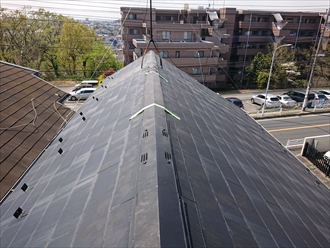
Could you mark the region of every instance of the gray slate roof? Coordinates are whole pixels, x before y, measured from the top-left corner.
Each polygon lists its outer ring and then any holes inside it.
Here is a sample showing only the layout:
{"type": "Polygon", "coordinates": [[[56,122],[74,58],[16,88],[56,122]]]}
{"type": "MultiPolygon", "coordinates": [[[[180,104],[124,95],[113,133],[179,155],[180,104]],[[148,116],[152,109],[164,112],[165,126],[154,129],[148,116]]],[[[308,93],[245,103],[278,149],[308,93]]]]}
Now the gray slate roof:
{"type": "Polygon", "coordinates": [[[164,60],[162,69],[157,54],[148,52],[141,67],[141,59],[130,64],[105,80],[102,84],[80,109],[29,171],[22,181],[30,187],[26,192],[16,189],[1,206],[1,246],[38,247],[194,247],[329,247],[330,216],[329,207],[330,191],[270,134],[243,111],[196,81],[164,60]],[[19,206],[28,214],[16,220],[13,215],[19,206]]]}
{"type": "Polygon", "coordinates": [[[56,134],[65,122],[65,119],[69,119],[73,113],[71,109],[58,102],[66,93],[36,76],[38,72],[34,70],[27,68],[0,61],[0,199],[2,199],[33,161],[42,151],[56,134]]]}

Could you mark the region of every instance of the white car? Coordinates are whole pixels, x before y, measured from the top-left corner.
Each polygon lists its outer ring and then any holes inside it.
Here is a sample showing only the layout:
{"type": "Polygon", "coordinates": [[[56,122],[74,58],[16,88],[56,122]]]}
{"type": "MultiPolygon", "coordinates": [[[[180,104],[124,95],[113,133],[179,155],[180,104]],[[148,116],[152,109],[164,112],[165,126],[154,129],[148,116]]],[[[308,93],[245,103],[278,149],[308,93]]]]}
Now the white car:
{"type": "Polygon", "coordinates": [[[97,89],[95,88],[84,88],[77,91],[73,92],[70,93],[71,96],[68,98],[73,101],[80,100],[85,100],[97,89]]]}
{"type": "MultiPolygon", "coordinates": [[[[280,102],[278,97],[276,96],[271,94],[267,94],[266,105],[265,107],[268,108],[276,108],[281,106],[281,102],[280,102]]],[[[258,94],[260,95],[256,95],[252,96],[251,101],[253,104],[255,103],[260,105],[263,106],[265,101],[265,94],[258,94]]]]}
{"type": "Polygon", "coordinates": [[[320,92],[324,94],[329,100],[330,98],[330,90],[321,90],[317,91],[320,92]]]}
{"type": "Polygon", "coordinates": [[[291,96],[285,95],[278,95],[277,98],[278,96],[280,103],[281,101],[282,107],[293,107],[297,106],[297,102],[290,97],[291,96]]]}

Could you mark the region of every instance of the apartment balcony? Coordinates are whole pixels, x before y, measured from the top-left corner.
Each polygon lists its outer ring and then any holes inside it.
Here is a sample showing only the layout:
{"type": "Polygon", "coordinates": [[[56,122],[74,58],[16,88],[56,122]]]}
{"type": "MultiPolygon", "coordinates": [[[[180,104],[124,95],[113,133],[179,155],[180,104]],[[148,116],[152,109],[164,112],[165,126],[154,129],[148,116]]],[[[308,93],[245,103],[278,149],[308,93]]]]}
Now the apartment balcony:
{"type": "Polygon", "coordinates": [[[227,53],[229,52],[230,46],[225,44],[220,43],[219,45],[218,43],[215,47],[214,45],[213,51],[218,52],[222,54],[227,53]]]}
{"type": "Polygon", "coordinates": [[[208,74],[198,75],[194,75],[190,74],[191,78],[192,77],[201,83],[211,83],[216,82],[217,76],[216,74],[208,74]]]}
{"type": "MultiPolygon", "coordinates": [[[[125,25],[123,26],[128,27],[142,27],[143,21],[144,20],[129,19],[125,19],[125,25]]],[[[120,22],[123,23],[123,20],[120,22]]]]}
{"type": "Polygon", "coordinates": [[[257,36],[251,35],[250,36],[244,35],[240,35],[233,38],[235,39],[232,39],[236,42],[240,42],[247,43],[245,42],[253,43],[257,43],[268,42],[272,41],[272,40],[271,36],[267,35],[268,36],[264,36],[256,35],[257,36]]]}
{"type": "Polygon", "coordinates": [[[216,75],[216,81],[218,82],[222,82],[226,81],[227,77],[226,79],[226,75],[216,75]]]}
{"type": "MultiPolygon", "coordinates": [[[[172,63],[179,67],[201,67],[199,66],[206,67],[215,66],[219,64],[218,58],[214,57],[193,58],[191,57],[184,58],[180,57],[181,58],[162,58],[164,59],[171,63],[172,63]]],[[[223,64],[225,63],[222,60],[223,64]]]]}
{"type": "MultiPolygon", "coordinates": [[[[172,42],[167,41],[154,39],[154,40],[157,44],[158,49],[161,50],[169,49],[170,50],[185,50],[190,49],[197,50],[210,49],[214,47],[214,43],[212,42],[203,41],[199,42],[181,41],[170,41],[172,42]]],[[[147,46],[149,41],[148,41],[144,39],[133,39],[133,43],[136,48],[140,48],[145,49],[147,46]]]]}
{"type": "Polygon", "coordinates": [[[271,28],[271,22],[255,22],[243,21],[239,21],[239,28],[244,29],[262,29],[266,30],[271,28]]]}
{"type": "Polygon", "coordinates": [[[259,52],[263,53],[267,53],[269,51],[266,49],[255,49],[249,48],[251,49],[238,49],[236,55],[241,56],[246,56],[244,55],[251,56],[255,55],[259,52]]]}
{"type": "MultiPolygon", "coordinates": [[[[199,30],[203,28],[203,29],[207,28],[206,29],[211,27],[210,24],[204,23],[206,22],[192,23],[184,23],[184,21],[180,20],[182,21],[161,21],[153,22],[152,25],[154,30],[160,29],[161,30],[167,31],[178,30],[190,31],[199,30]]],[[[141,23],[140,28],[141,26],[144,28],[150,28],[150,22],[143,22],[145,23],[141,23]]]]}
{"type": "Polygon", "coordinates": [[[231,76],[234,81],[240,81],[246,78],[246,76],[244,73],[242,76],[242,71],[241,73],[233,74],[235,75],[231,76]]]}

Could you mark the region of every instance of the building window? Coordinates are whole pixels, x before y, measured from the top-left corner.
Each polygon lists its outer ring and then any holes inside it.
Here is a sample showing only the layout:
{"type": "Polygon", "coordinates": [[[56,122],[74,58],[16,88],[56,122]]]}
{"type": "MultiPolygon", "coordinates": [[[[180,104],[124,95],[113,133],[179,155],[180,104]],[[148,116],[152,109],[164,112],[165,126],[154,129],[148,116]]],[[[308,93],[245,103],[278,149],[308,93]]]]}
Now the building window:
{"type": "Polygon", "coordinates": [[[200,57],[198,58],[203,58],[204,56],[204,51],[195,51],[194,53],[194,57],[196,58],[200,57]]]}
{"type": "Polygon", "coordinates": [[[164,58],[168,58],[169,56],[168,55],[168,51],[161,51],[160,54],[161,57],[164,58]]]}
{"type": "Polygon", "coordinates": [[[135,14],[130,13],[128,17],[128,19],[135,20],[137,19],[137,15],[135,14]]]}
{"type": "Polygon", "coordinates": [[[169,40],[171,35],[171,32],[169,31],[162,31],[162,39],[165,40],[169,40]]]}
{"type": "Polygon", "coordinates": [[[262,22],[269,22],[269,18],[268,17],[264,17],[263,19],[262,17],[262,22]]]}
{"type": "Polygon", "coordinates": [[[135,35],[139,34],[139,30],[135,29],[130,29],[129,32],[130,35],[135,35]]]}
{"type": "Polygon", "coordinates": [[[180,51],[176,51],[175,56],[177,58],[181,57],[180,56],[180,51]]]}
{"type": "Polygon", "coordinates": [[[286,18],[286,21],[290,23],[294,22],[293,21],[293,18],[286,18]]]}
{"type": "Polygon", "coordinates": [[[297,36],[297,34],[296,30],[292,30],[294,31],[290,31],[290,36],[295,37],[297,36]]]}
{"type": "Polygon", "coordinates": [[[316,19],[310,19],[309,18],[308,23],[316,23],[316,19]]]}
{"type": "Polygon", "coordinates": [[[195,68],[191,69],[193,70],[193,75],[201,75],[202,73],[202,68],[195,68]]]}
{"type": "Polygon", "coordinates": [[[256,22],[256,17],[251,17],[250,20],[250,22],[256,22]]]}
{"type": "Polygon", "coordinates": [[[192,38],[192,32],[190,31],[185,31],[184,34],[184,40],[191,40],[192,38]]]}
{"type": "Polygon", "coordinates": [[[258,36],[259,35],[259,31],[252,31],[251,35],[254,36],[258,36]]]}
{"type": "Polygon", "coordinates": [[[162,19],[164,20],[173,21],[173,17],[169,16],[163,16],[162,19]]]}
{"type": "Polygon", "coordinates": [[[268,35],[268,31],[262,31],[261,34],[263,36],[267,36],[268,35]]]}

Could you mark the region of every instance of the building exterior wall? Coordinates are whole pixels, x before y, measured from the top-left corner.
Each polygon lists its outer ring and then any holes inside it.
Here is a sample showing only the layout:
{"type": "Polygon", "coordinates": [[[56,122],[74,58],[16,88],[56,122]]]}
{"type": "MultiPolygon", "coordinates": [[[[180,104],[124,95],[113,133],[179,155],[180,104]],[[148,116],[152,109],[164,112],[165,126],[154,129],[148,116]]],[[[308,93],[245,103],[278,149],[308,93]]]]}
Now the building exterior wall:
{"type": "MultiPolygon", "coordinates": [[[[268,46],[275,44],[292,44],[296,48],[307,48],[315,44],[316,39],[320,32],[320,22],[322,17],[318,13],[308,12],[279,12],[240,10],[233,8],[223,8],[216,11],[219,18],[214,19],[213,10],[209,9],[190,9],[186,6],[180,10],[152,9],[152,37],[161,56],[192,76],[205,85],[215,90],[253,87],[253,85],[247,85],[247,79],[244,72],[258,52],[268,53],[268,46]]],[[[149,43],[151,36],[150,11],[143,8],[133,8],[121,7],[121,14],[123,53],[125,65],[142,56],[147,47],[151,50],[155,50],[154,43],[149,43]]]]}

